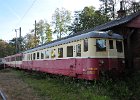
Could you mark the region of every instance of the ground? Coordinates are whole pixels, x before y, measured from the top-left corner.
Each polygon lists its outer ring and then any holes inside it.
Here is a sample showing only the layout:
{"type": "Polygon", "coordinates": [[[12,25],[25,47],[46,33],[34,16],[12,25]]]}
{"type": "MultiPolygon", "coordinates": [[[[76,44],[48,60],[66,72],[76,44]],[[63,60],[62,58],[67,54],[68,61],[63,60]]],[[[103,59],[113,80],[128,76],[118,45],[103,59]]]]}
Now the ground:
{"type": "Polygon", "coordinates": [[[6,69],[4,70],[0,70],[0,89],[5,95],[7,99],[8,100],[42,100],[41,97],[39,97],[35,91],[26,83],[21,79],[23,78],[19,78],[16,74],[11,71],[11,69],[6,69]]]}

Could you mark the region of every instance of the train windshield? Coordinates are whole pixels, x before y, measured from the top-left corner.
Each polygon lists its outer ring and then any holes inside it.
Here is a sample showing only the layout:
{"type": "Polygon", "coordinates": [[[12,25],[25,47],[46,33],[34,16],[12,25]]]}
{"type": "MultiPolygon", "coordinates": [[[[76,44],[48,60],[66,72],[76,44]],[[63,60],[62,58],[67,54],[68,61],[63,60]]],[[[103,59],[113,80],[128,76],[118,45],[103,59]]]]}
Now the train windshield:
{"type": "Polygon", "coordinates": [[[96,51],[106,51],[106,40],[102,39],[97,39],[96,42],[96,51]]]}

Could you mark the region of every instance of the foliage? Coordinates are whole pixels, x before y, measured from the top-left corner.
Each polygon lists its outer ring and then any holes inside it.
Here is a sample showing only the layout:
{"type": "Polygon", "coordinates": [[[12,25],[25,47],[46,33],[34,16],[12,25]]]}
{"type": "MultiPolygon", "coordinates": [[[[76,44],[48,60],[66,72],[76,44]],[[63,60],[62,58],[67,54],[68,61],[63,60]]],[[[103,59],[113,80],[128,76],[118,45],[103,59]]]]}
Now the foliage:
{"type": "Polygon", "coordinates": [[[45,32],[46,36],[45,39],[46,41],[45,42],[47,43],[52,41],[52,30],[49,24],[47,23],[45,23],[45,32]]]}
{"type": "Polygon", "coordinates": [[[40,44],[44,44],[44,43],[52,41],[52,32],[50,26],[47,22],[48,21],[42,20],[40,20],[36,25],[36,34],[40,42],[40,44]]]}
{"type": "Polygon", "coordinates": [[[116,0],[99,0],[102,4],[100,6],[99,11],[104,15],[110,19],[114,19],[115,17],[115,12],[116,14],[115,10],[116,4],[116,0]]]}
{"type": "Polygon", "coordinates": [[[71,20],[71,15],[69,11],[63,8],[61,9],[57,8],[54,13],[52,17],[53,20],[52,23],[54,27],[54,32],[53,33],[57,35],[57,38],[61,38],[63,36],[61,35],[66,35],[69,30],[69,28],[68,30],[71,20]]]}
{"type": "Polygon", "coordinates": [[[135,0],[127,0],[123,1],[124,6],[123,4],[125,10],[126,10],[128,15],[134,13],[139,12],[140,10],[140,1],[138,2],[133,1],[135,0]]]}
{"type": "Polygon", "coordinates": [[[30,33],[26,34],[26,36],[24,38],[25,49],[28,50],[26,49],[32,48],[36,46],[35,42],[35,38],[34,34],[28,34],[30,33]]]}
{"type": "Polygon", "coordinates": [[[71,26],[71,30],[75,33],[81,31],[93,28],[98,25],[102,24],[108,21],[109,19],[100,12],[101,11],[96,11],[94,7],[92,6],[88,7],[86,7],[81,11],[76,11],[75,14],[75,18],[71,26]]]}
{"type": "Polygon", "coordinates": [[[24,47],[24,41],[23,43],[24,39],[23,37],[18,37],[20,38],[12,38],[14,39],[10,40],[9,45],[11,45],[11,48],[12,46],[14,50],[13,54],[20,52],[26,49],[24,47]]]}
{"type": "Polygon", "coordinates": [[[26,50],[27,49],[32,48],[38,45],[46,43],[52,41],[52,31],[49,24],[48,25],[47,21],[43,20],[38,20],[40,21],[36,23],[35,28],[36,29],[32,29],[30,33],[28,33],[24,38],[24,42],[26,50]],[[35,33],[36,30],[36,35],[35,33]]]}
{"type": "Polygon", "coordinates": [[[139,83],[140,85],[140,79],[139,74],[140,76],[140,72],[132,74],[133,75],[126,75],[126,76],[119,79],[111,80],[113,79],[105,79],[104,77],[98,81],[88,81],[79,79],[75,79],[70,77],[63,76],[59,76],[48,74],[44,74],[32,73],[32,74],[25,72],[21,71],[15,72],[26,82],[37,91],[38,91],[39,95],[41,95],[43,99],[46,95],[50,97],[53,100],[95,100],[138,100],[140,99],[139,95],[140,89],[139,83]]]}
{"type": "Polygon", "coordinates": [[[14,54],[16,51],[15,52],[16,48],[15,50],[15,45],[14,45],[10,43],[12,42],[8,43],[3,40],[0,40],[0,58],[10,55],[14,54]]]}

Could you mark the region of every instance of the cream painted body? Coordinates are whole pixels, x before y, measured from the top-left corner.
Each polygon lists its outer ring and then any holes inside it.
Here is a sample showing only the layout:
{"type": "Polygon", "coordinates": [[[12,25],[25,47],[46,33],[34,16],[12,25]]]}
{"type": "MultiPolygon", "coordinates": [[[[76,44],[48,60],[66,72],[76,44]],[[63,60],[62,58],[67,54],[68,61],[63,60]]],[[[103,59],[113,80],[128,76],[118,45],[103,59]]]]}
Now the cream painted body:
{"type": "MultiPolygon", "coordinates": [[[[39,50],[39,49],[35,51],[27,53],[24,53],[24,57],[23,61],[33,60],[33,54],[35,53],[36,55],[35,60],[44,60],[47,59],[45,60],[61,59],[76,58],[124,58],[124,46],[123,48],[123,52],[119,53],[118,51],[117,53],[116,44],[116,39],[110,39],[111,40],[113,40],[113,44],[114,48],[113,49],[109,49],[109,43],[109,39],[106,38],[105,41],[106,39],[106,51],[99,51],[101,52],[96,51],[96,39],[103,39],[101,38],[88,38],[88,51],[84,52],[84,41],[83,39],[76,41],[71,42],[66,44],[63,44],[47,48],[46,48],[39,50]],[[67,46],[73,46],[73,57],[67,57],[67,46]],[[79,57],[76,56],[76,45],[79,45],[77,44],[81,44],[81,56],[79,57]],[[58,58],[58,48],[63,48],[63,58],[58,58]],[[51,56],[51,51],[54,50],[55,48],[55,55],[56,55],[53,59],[51,56]],[[45,58],[45,50],[46,51],[48,50],[49,52],[49,58],[45,58]],[[42,59],[41,58],[41,53],[43,53],[44,54],[44,58],[42,59]],[[39,59],[37,59],[37,52],[39,52],[39,59]],[[31,55],[32,53],[32,57],[31,55]]],[[[124,40],[120,40],[118,41],[122,41],[124,40]]]]}

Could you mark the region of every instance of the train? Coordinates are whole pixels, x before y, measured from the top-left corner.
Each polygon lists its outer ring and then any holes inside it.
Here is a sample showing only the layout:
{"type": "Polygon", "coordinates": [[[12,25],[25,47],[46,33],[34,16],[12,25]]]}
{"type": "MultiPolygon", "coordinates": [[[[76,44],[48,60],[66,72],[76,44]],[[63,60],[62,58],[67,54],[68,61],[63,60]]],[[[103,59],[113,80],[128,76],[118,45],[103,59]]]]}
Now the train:
{"type": "Polygon", "coordinates": [[[14,55],[8,56],[4,58],[6,62],[4,63],[8,66],[14,68],[29,70],[33,71],[37,71],[45,73],[68,76],[80,79],[91,80],[96,80],[100,79],[101,73],[104,72],[122,73],[125,67],[124,53],[124,49],[123,38],[121,35],[114,33],[110,31],[91,31],[89,32],[81,33],[68,36],[61,39],[55,40],[49,43],[44,44],[28,50],[22,52],[14,55]]]}
{"type": "Polygon", "coordinates": [[[0,58],[0,69],[4,69],[5,68],[4,64],[5,62],[4,58],[0,58]]]}

